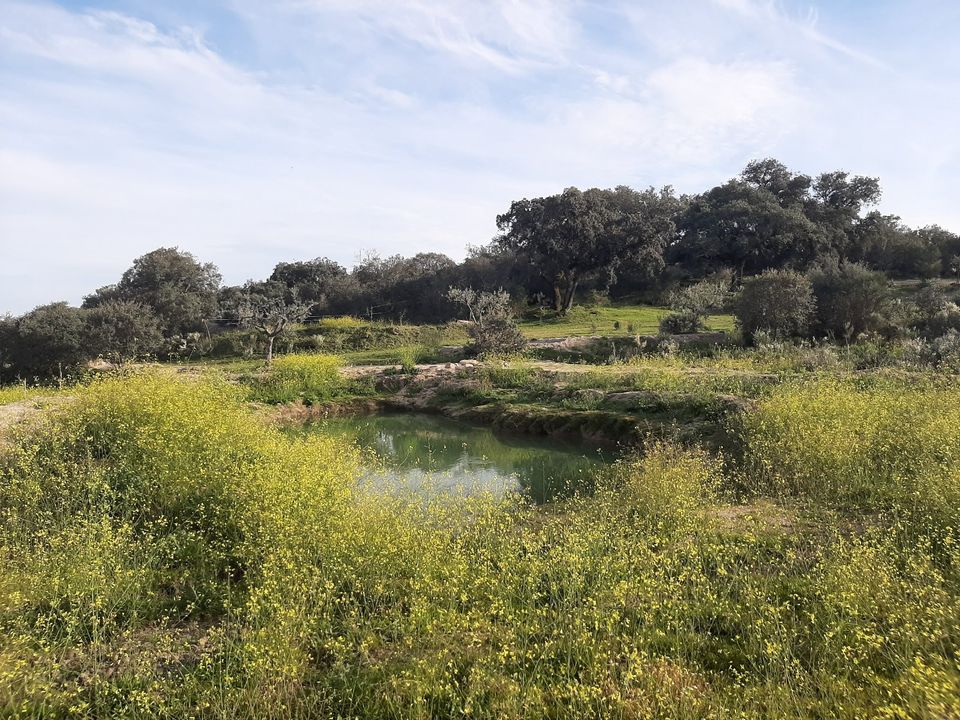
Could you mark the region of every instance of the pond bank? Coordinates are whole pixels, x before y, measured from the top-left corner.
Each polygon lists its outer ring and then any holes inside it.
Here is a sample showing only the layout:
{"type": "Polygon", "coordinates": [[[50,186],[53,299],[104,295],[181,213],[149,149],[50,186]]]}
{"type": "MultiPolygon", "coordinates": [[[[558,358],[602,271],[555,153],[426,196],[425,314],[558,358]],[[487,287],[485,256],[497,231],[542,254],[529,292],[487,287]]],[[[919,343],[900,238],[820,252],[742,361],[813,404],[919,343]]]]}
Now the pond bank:
{"type": "Polygon", "coordinates": [[[737,396],[715,394],[706,398],[680,392],[582,387],[568,378],[583,376],[582,366],[539,362],[532,370],[538,374],[533,383],[518,383],[499,377],[496,370],[476,362],[420,366],[416,373],[406,374],[392,368],[350,368],[350,377],[366,377],[370,382],[371,394],[322,402],[285,404],[272,409],[272,419],[282,424],[297,424],[325,418],[398,412],[415,412],[437,414],[488,426],[504,432],[583,442],[606,447],[637,447],[649,438],[668,439],[715,448],[729,446],[726,418],[745,409],[748,403],[737,396]]]}

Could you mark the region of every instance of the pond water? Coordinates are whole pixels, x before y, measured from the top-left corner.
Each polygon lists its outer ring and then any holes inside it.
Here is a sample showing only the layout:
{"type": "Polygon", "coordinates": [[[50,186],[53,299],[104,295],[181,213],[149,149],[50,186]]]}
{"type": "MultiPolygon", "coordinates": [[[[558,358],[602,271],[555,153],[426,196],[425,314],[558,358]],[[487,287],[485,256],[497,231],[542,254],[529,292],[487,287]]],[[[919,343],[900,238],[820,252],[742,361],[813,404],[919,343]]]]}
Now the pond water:
{"type": "Polygon", "coordinates": [[[389,486],[468,492],[477,490],[499,492],[521,490],[537,502],[544,502],[578,489],[590,489],[598,471],[616,459],[616,453],[554,439],[500,434],[487,427],[476,426],[442,416],[412,413],[330,418],[310,424],[307,431],[331,434],[354,442],[373,456],[367,470],[370,477],[389,486]]]}

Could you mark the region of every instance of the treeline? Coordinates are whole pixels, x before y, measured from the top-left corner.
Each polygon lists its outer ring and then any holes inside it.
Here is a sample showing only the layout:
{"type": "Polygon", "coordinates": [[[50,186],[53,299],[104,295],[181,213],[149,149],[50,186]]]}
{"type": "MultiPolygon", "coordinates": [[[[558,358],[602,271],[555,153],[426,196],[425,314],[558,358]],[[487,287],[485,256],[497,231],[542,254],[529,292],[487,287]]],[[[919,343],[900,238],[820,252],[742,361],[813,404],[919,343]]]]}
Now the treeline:
{"type": "MultiPolygon", "coordinates": [[[[622,185],[613,189],[567,189],[553,196],[518,200],[496,219],[499,232],[487,247],[471,248],[462,263],[438,253],[420,253],[410,257],[369,255],[349,269],[327,258],[279,263],[266,279],[224,288],[217,268],[175,248],[161,248],[137,259],[116,284],[95,290],[78,309],[61,302],[43,306],[17,318],[0,318],[0,378],[49,377],[97,356],[118,364],[147,354],[165,357],[192,353],[224,326],[251,326],[271,341],[291,322],[338,314],[413,322],[444,322],[457,316],[458,309],[447,297],[448,288],[506,289],[517,307],[548,307],[559,313],[567,312],[578,298],[609,298],[661,303],[704,278],[722,278],[736,289],[749,277],[772,271],[819,275],[819,295],[827,293],[823,279],[860,277],[868,295],[881,285],[870,272],[893,278],[929,278],[960,275],[960,236],[937,226],[909,229],[897,217],[870,210],[880,199],[879,179],[833,171],[813,177],[793,172],[774,159],[752,161],[738,177],[697,195],[678,195],[669,187],[638,191],[622,185]]],[[[850,336],[849,323],[829,331],[850,336]]],[[[678,331],[692,324],[679,317],[678,331]]]]}

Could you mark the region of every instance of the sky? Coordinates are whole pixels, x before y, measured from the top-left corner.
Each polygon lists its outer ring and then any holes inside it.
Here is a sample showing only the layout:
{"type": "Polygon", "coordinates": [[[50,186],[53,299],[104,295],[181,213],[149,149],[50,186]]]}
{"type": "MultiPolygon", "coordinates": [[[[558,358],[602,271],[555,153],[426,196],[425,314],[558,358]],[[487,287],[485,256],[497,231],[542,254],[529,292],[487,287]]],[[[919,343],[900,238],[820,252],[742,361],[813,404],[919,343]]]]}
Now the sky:
{"type": "Polygon", "coordinates": [[[772,156],[809,175],[837,168],[881,178],[882,209],[913,225],[937,224],[960,232],[960,3],[956,0],[529,0],[105,0],[49,2],[0,1],[0,312],[20,313],[56,299],[77,303],[96,288],[116,281],[134,258],[160,246],[176,246],[218,266],[229,285],[266,277],[277,262],[327,256],[349,267],[364,253],[444,252],[457,259],[496,235],[495,218],[515,199],[556,193],[566,187],[673,186],[680,192],[700,192],[737,174],[750,159],[772,156]]]}

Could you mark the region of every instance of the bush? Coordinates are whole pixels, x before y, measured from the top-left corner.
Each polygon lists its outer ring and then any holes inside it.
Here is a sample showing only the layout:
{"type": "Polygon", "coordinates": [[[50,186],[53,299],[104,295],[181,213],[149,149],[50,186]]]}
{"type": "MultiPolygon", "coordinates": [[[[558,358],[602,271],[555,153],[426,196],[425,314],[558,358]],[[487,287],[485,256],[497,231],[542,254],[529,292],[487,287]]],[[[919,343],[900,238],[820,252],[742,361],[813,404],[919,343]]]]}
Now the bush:
{"type": "Polygon", "coordinates": [[[622,502],[652,527],[660,531],[672,531],[704,522],[708,504],[713,500],[720,484],[720,464],[702,452],[682,450],[668,444],[657,444],[648,448],[642,458],[624,463],[617,470],[623,478],[622,502]]]}
{"type": "Polygon", "coordinates": [[[336,356],[318,354],[314,355],[287,355],[276,358],[270,367],[251,379],[251,397],[255,400],[271,403],[282,403],[300,400],[308,402],[316,402],[329,399],[344,389],[345,383],[339,371],[341,362],[336,356]]]}
{"type": "Polygon", "coordinates": [[[960,415],[954,409],[960,406],[960,387],[919,381],[876,380],[861,386],[852,381],[832,379],[786,386],[759,401],[754,411],[742,416],[748,461],[762,492],[802,497],[830,504],[861,508],[910,510],[939,516],[942,522],[959,528],[960,512],[960,415]]]}
{"type": "Polygon", "coordinates": [[[163,342],[159,319],[151,308],[138,302],[109,300],[85,312],[85,343],[91,355],[103,358],[119,366],[134,360],[157,354],[163,342]]]}
{"type": "Polygon", "coordinates": [[[61,302],[38,307],[13,321],[5,321],[0,340],[5,346],[0,352],[0,381],[18,378],[45,380],[70,375],[78,371],[86,361],[93,357],[84,344],[84,311],[61,302]]]}
{"type": "Polygon", "coordinates": [[[955,373],[960,373],[960,333],[950,330],[944,334],[931,340],[920,338],[916,338],[905,342],[902,347],[903,353],[902,357],[908,364],[922,368],[930,367],[955,373]]]}
{"type": "Polygon", "coordinates": [[[255,331],[234,330],[215,335],[209,355],[216,358],[239,357],[251,357],[261,353],[263,343],[255,331]]]}
{"type": "Polygon", "coordinates": [[[810,281],[804,276],[793,271],[769,270],[760,275],[747,278],[735,299],[733,311],[746,341],[752,342],[755,334],[761,330],[777,338],[801,337],[806,335],[815,311],[816,303],[810,281]]]}
{"type": "Polygon", "coordinates": [[[659,332],[666,335],[673,334],[684,334],[701,332],[704,329],[703,316],[689,312],[674,312],[662,317],[659,323],[659,332]]]}
{"type": "Polygon", "coordinates": [[[960,332],[960,307],[954,302],[948,299],[942,291],[934,286],[929,286],[920,290],[915,299],[915,311],[910,325],[926,339],[934,339],[952,332],[960,332]]]}
{"type": "Polygon", "coordinates": [[[816,302],[815,331],[831,335],[849,342],[864,333],[878,331],[886,326],[886,318],[890,294],[888,281],[882,273],[872,271],[861,265],[848,263],[840,266],[820,269],[811,273],[810,277],[816,302]]]}
{"type": "Polygon", "coordinates": [[[511,319],[495,318],[487,321],[483,326],[475,325],[471,327],[470,334],[474,341],[471,350],[479,356],[506,355],[518,352],[525,347],[526,340],[518,326],[511,319]]]}

